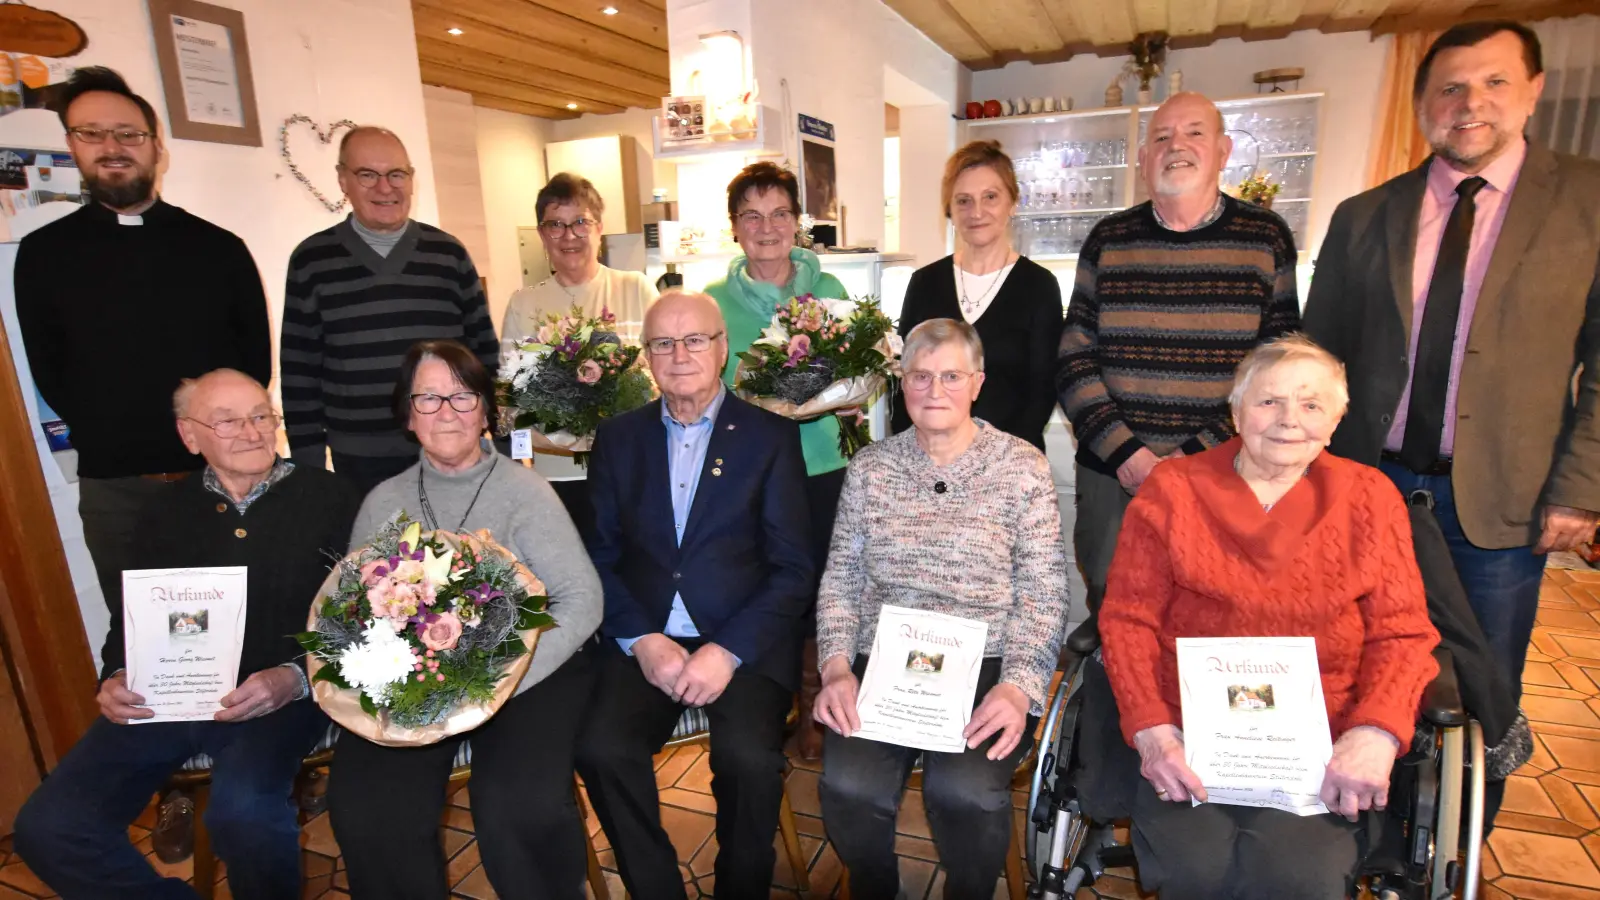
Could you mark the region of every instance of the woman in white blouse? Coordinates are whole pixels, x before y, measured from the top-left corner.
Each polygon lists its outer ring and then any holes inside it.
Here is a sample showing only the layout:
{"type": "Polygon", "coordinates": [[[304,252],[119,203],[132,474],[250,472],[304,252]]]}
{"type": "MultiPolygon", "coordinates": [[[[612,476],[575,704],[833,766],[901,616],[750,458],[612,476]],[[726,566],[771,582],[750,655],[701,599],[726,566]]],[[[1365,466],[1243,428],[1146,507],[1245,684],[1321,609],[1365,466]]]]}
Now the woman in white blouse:
{"type": "MultiPolygon", "coordinates": [[[[971,141],[948,159],[942,183],[942,204],[958,235],[955,253],[919,269],[910,279],[898,327],[902,338],[923,321],[945,318],[972,324],[987,350],[987,387],[974,403],[972,415],[1044,451],[1044,429],[1056,404],[1054,374],[1063,318],[1061,289],[1052,272],[1014,251],[1010,225],[1020,195],[1014,168],[997,141],[971,141]]],[[[894,406],[893,430],[899,433],[912,425],[902,397],[894,406]]]]}
{"type": "MultiPolygon", "coordinates": [[[[616,317],[615,330],[625,344],[638,343],[646,308],[659,297],[656,289],[643,273],[611,269],[599,263],[604,203],[591,181],[571,173],[558,173],[537,194],[536,205],[539,233],[554,274],[534,287],[520,289],[512,295],[500,328],[502,351],[536,332],[549,314],[565,315],[577,305],[586,317],[597,317],[606,310],[616,317]]],[[[594,518],[586,485],[586,469],[576,463],[571,453],[535,452],[534,469],[553,486],[581,533],[586,535],[594,518]]]]}

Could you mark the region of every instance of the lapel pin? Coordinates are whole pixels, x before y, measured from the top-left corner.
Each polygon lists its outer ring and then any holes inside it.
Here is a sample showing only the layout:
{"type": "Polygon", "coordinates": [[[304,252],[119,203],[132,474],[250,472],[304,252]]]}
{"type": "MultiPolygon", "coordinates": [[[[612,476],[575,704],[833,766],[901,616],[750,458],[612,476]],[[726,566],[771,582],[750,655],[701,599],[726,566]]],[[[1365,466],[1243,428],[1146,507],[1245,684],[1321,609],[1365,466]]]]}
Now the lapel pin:
{"type": "Polygon", "coordinates": [[[723,464],[723,458],[718,458],[714,460],[714,465],[719,466],[723,464]]]}
{"type": "Polygon", "coordinates": [[[727,425],[727,430],[731,431],[735,429],[736,425],[731,423],[727,425]]]}
{"type": "Polygon", "coordinates": [[[712,471],[713,476],[719,476],[723,473],[720,468],[714,467],[712,471]]]}

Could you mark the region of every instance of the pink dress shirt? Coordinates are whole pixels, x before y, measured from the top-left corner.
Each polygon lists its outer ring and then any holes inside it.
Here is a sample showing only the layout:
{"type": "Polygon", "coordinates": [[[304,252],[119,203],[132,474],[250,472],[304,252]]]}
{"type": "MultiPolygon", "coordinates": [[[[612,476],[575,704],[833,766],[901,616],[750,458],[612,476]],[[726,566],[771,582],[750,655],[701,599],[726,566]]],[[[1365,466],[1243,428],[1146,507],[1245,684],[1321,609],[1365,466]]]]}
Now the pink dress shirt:
{"type": "MultiPolygon", "coordinates": [[[[1453,455],[1460,374],[1477,300],[1528,148],[1522,139],[1479,173],[1488,183],[1476,196],[1476,210],[1450,367],[1440,455],[1447,458],[1453,455]]],[[[1413,266],[1413,311],[1408,358],[1414,367],[1427,296],[1446,224],[1458,198],[1454,190],[1469,176],[1436,159],[1429,165],[1427,188],[1422,201],[1413,266]]],[[[1385,445],[1390,452],[1402,449],[1412,386],[1410,372],[1385,445]]]]}

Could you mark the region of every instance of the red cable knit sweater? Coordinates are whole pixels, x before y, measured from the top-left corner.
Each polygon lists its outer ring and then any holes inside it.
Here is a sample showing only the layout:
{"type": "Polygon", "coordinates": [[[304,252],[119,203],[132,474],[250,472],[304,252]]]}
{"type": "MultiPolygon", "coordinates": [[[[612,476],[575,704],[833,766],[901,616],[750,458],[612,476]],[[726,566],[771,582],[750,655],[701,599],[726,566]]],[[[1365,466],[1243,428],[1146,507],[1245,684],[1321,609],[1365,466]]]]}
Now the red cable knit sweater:
{"type": "Polygon", "coordinates": [[[1211,450],[1158,465],[1127,510],[1099,618],[1105,663],[1119,706],[1122,732],[1130,745],[1136,732],[1160,724],[1182,725],[1175,650],[1176,637],[1247,636],[1314,636],[1333,737],[1361,724],[1379,727],[1409,746],[1422,690],[1438,670],[1430,654],[1439,637],[1428,618],[1423,587],[1413,553],[1408,513],[1395,487],[1376,469],[1322,453],[1305,476],[1267,513],[1232,466],[1242,442],[1237,437],[1211,450]]]}

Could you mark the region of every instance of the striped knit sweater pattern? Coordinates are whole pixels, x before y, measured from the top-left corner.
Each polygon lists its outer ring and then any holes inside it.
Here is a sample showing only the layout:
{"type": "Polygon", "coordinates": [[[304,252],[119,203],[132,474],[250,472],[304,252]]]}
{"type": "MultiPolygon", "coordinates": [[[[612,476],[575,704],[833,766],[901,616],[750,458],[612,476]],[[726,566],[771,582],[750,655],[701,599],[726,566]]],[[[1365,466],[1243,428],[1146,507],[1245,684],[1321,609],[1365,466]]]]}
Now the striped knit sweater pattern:
{"type": "Polygon", "coordinates": [[[1057,393],[1077,439],[1079,464],[1109,475],[1142,447],[1164,456],[1179,448],[1191,455],[1227,440],[1234,432],[1227,400],[1236,366],[1258,343],[1300,328],[1293,234],[1276,213],[1228,197],[1218,221],[1187,233],[1168,230],[1157,223],[1150,202],[1104,218],[1089,235],[1080,257],[1061,344],[1057,393]]]}
{"type": "Polygon", "coordinates": [[[289,265],[280,348],[280,376],[287,436],[293,457],[322,466],[324,444],[337,453],[369,458],[414,457],[416,451],[392,413],[392,392],[405,353],[419,340],[452,339],[466,344],[492,373],[498,363],[498,345],[479,276],[463,244],[434,226],[413,222],[387,257],[381,257],[361,240],[348,220],[304,240],[292,254],[289,265]]]}
{"type": "Polygon", "coordinates": [[[983,423],[972,445],[950,465],[937,466],[918,445],[915,427],[863,449],[849,464],[832,535],[829,558],[818,595],[817,635],[819,663],[837,655],[871,654],[881,605],[888,604],[984,621],[988,626],[985,656],[1002,658],[1000,681],[1016,685],[1028,696],[1033,714],[1040,714],[1057,660],[1069,599],[1065,551],[1054,483],[1046,457],[1028,442],[983,423]]]}

